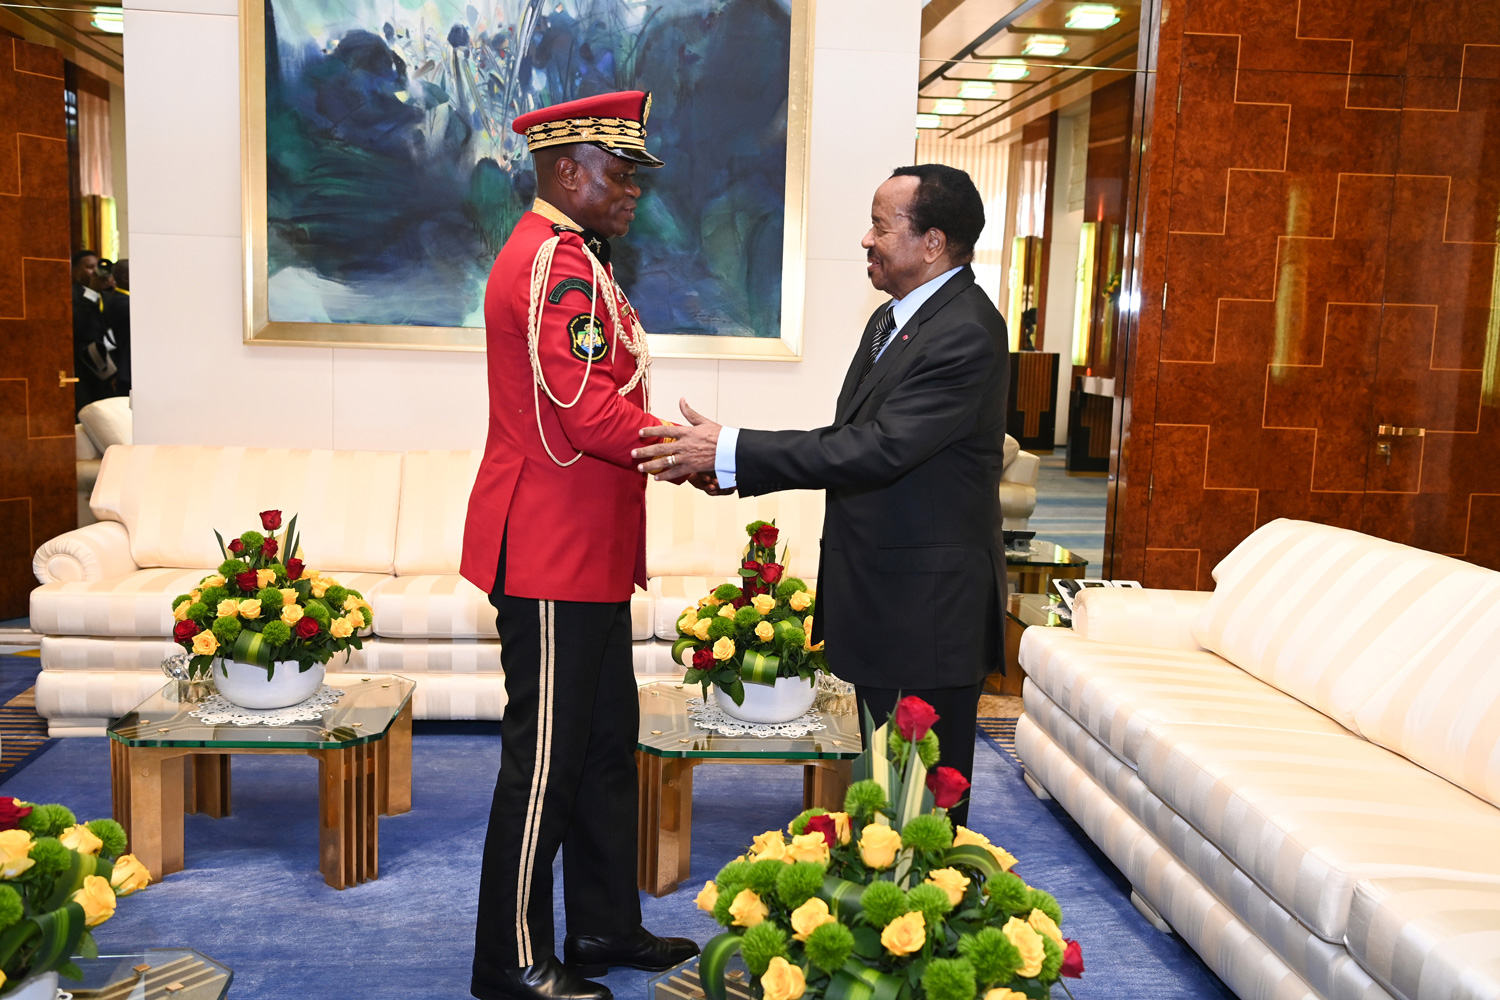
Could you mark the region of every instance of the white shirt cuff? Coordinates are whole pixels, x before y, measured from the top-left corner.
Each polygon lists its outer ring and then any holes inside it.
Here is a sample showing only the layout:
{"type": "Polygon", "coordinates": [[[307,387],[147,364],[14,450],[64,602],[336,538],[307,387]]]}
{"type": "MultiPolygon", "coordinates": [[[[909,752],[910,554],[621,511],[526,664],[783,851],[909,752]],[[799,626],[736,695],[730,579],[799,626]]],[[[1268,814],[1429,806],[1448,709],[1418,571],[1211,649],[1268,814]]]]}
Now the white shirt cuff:
{"type": "Polygon", "coordinates": [[[736,450],[739,428],[721,427],[716,446],[715,472],[720,488],[725,489],[736,487],[736,450]]]}

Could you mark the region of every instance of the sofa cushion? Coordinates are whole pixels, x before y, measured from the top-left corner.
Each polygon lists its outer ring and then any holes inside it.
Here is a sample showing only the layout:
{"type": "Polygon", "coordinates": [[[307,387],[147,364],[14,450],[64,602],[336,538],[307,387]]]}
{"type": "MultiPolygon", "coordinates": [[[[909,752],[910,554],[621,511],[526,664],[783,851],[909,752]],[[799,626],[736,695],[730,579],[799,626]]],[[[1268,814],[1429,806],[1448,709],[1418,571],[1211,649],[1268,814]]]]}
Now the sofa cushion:
{"type": "Polygon", "coordinates": [[[1023,635],[1019,660],[1029,679],[1124,762],[1138,767],[1142,739],[1148,727],[1162,722],[1248,726],[1297,732],[1338,733],[1346,732],[1331,720],[1251,676],[1212,653],[1203,650],[1157,649],[1092,641],[1060,628],[1029,628],[1023,635]]]}
{"type": "Polygon", "coordinates": [[[456,676],[471,675],[499,675],[503,673],[500,643],[494,639],[394,639],[378,637],[364,644],[367,669],[376,672],[409,675],[443,674],[456,676]]]}
{"type": "MultiPolygon", "coordinates": [[[[496,613],[486,594],[457,574],[424,574],[411,576],[385,578],[367,597],[375,613],[375,633],[382,638],[407,639],[447,638],[464,639],[497,639],[496,613]]],[[[638,588],[631,600],[632,640],[649,639],[651,632],[653,603],[646,592],[638,588]]]]}
{"type": "Polygon", "coordinates": [[[1500,805],[1500,668],[1496,668],[1500,647],[1500,579],[1499,575],[1448,616],[1449,620],[1406,666],[1357,711],[1356,721],[1363,736],[1403,755],[1495,805],[1500,805]]]}
{"type": "Polygon", "coordinates": [[[1435,622],[1445,622],[1453,609],[1497,574],[1453,559],[1354,532],[1318,524],[1280,519],[1255,531],[1214,568],[1217,587],[1194,630],[1201,645],[1354,730],[1356,711],[1431,638],[1435,622]]]}
{"type": "Polygon", "coordinates": [[[395,547],[395,572],[397,576],[459,573],[468,503],[483,452],[478,450],[406,452],[403,458],[395,547]]]}
{"type": "Polygon", "coordinates": [[[647,576],[731,576],[739,566],[740,556],[749,540],[744,527],[754,520],[775,521],[782,534],[777,549],[790,545],[786,566],[796,575],[816,575],[824,511],[823,491],[787,491],[751,498],[715,498],[695,489],[652,480],[647,485],[647,576]]]}
{"type": "MultiPolygon", "coordinates": [[[[187,593],[213,569],[154,568],[138,570],[123,577],[91,582],[52,583],[37,587],[31,594],[31,622],[33,630],[47,635],[150,637],[169,637],[175,623],[170,605],[173,597],[187,593]]],[[[386,577],[374,574],[340,573],[336,578],[347,587],[361,591],[368,599],[372,588],[386,577]]]]}
{"type": "Polygon", "coordinates": [[[330,571],[358,571],[390,574],[393,564],[402,454],[364,451],[318,451],[263,448],[147,445],[113,447],[105,456],[90,505],[100,520],[121,521],[129,531],[132,556],[141,567],[217,566],[223,558],[213,531],[229,534],[259,527],[259,510],[280,508],[288,520],[296,513],[303,556],[309,567],[330,571]]]}
{"type": "MultiPolygon", "coordinates": [[[[674,642],[678,637],[676,624],[686,609],[697,605],[698,600],[723,583],[728,582],[738,585],[741,581],[738,577],[679,576],[654,577],[647,582],[652,608],[652,632],[656,637],[674,642]]],[[[803,578],[809,588],[816,591],[816,578],[803,578]]]]}
{"type": "Polygon", "coordinates": [[[1079,635],[1092,640],[1156,648],[1195,650],[1202,649],[1193,633],[1193,624],[1212,595],[1199,591],[1123,588],[1095,588],[1082,590],[1075,598],[1072,613],[1073,630],[1079,635]]]}
{"type": "Polygon", "coordinates": [[[1153,725],[1143,733],[1138,771],[1145,784],[1321,938],[1337,943],[1345,932],[1354,888],[1361,878],[1410,874],[1482,873],[1500,878],[1500,810],[1400,757],[1356,736],[1209,725],[1153,725]]]}
{"type": "Polygon", "coordinates": [[[1500,882],[1415,876],[1378,878],[1361,881],[1355,888],[1346,940],[1348,950],[1362,966],[1404,1000],[1493,1000],[1500,995],[1500,882]]]}
{"type": "Polygon", "coordinates": [[[129,396],[116,396],[97,400],[85,406],[79,411],[78,420],[100,455],[113,445],[131,445],[133,441],[133,416],[129,396]]]}

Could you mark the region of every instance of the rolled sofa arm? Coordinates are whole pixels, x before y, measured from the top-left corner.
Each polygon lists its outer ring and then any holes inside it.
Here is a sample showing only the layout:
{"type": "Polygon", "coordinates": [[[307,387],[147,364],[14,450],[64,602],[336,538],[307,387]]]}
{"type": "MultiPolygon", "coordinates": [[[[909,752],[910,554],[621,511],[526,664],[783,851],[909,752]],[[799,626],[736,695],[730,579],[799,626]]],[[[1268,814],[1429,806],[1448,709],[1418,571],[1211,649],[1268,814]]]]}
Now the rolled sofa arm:
{"type": "Polygon", "coordinates": [[[121,577],[139,569],[131,553],[128,532],[123,524],[113,521],[100,521],[55,537],[41,545],[33,557],[33,572],[40,583],[94,581],[121,577]]]}
{"type": "Polygon", "coordinates": [[[1040,459],[1037,455],[1021,450],[1010,465],[1003,470],[1001,480],[1007,482],[1033,487],[1037,484],[1039,476],[1040,459]]]}
{"type": "Polygon", "coordinates": [[[1193,627],[1202,610],[1212,596],[1212,592],[1119,588],[1092,588],[1081,591],[1075,599],[1072,616],[1074,632],[1083,637],[1096,641],[1153,648],[1195,650],[1203,648],[1194,637],[1193,627]]]}

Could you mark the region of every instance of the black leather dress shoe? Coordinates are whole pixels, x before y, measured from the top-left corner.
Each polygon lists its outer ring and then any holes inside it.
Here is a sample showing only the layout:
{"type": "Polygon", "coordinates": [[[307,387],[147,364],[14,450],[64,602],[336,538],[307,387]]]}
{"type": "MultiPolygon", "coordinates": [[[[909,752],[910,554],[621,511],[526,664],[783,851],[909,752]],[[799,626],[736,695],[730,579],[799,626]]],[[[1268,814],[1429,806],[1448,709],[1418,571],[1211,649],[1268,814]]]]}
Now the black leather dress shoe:
{"type": "Polygon", "coordinates": [[[641,926],[634,932],[616,935],[568,935],[564,943],[564,958],[568,966],[587,976],[602,975],[610,966],[621,966],[650,971],[662,971],[683,963],[699,953],[699,946],[689,939],[658,937],[641,926]]]}
{"type": "Polygon", "coordinates": [[[481,983],[477,980],[471,981],[471,994],[479,1000],[613,1000],[613,995],[607,987],[587,980],[577,970],[567,967],[555,957],[550,956],[541,962],[522,968],[502,972],[497,980],[481,983]]]}

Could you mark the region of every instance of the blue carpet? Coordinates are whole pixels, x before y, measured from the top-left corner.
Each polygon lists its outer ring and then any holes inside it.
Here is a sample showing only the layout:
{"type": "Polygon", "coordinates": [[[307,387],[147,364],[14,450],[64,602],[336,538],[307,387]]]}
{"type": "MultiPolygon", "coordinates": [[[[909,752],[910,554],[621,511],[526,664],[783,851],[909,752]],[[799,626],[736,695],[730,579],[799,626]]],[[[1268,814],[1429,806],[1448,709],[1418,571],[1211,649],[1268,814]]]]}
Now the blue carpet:
{"type": "Polygon", "coordinates": [[[1038,538],[1067,547],[1088,560],[1088,578],[1101,577],[1108,479],[1095,476],[1069,476],[1065,468],[1066,448],[1059,448],[1053,455],[1041,455],[1037,486],[1037,507],[1029,522],[1030,529],[1035,530],[1038,538]]]}
{"type": "MultiPolygon", "coordinates": [[[[121,903],[116,916],[96,932],[104,951],[162,945],[191,945],[235,969],[235,1000],[337,996],[411,999],[467,997],[478,860],[500,751],[494,724],[420,724],[414,743],[414,810],[381,822],[381,878],[341,893],[325,886],[317,872],[315,761],[300,757],[235,758],[233,816],[222,820],[186,817],[187,870],[121,903]]],[[[977,741],[973,825],[1022,859],[1020,873],[1058,896],[1066,916],[1065,933],[1082,941],[1088,973],[1072,987],[1077,1000],[1142,997],[1166,1000],[1232,997],[1180,939],[1155,932],[1132,907],[1122,878],[1055,804],[1038,802],[1024,786],[1017,767],[985,736],[977,741]]],[[[646,924],[654,930],[707,940],[716,928],[692,903],[700,883],[764,829],[782,826],[801,807],[801,768],[705,766],[695,772],[693,881],[665,899],[642,898],[646,924]]],[[[63,801],[84,817],[109,815],[108,749],[103,739],[58,740],[25,769],[0,782],[0,793],[30,800],[63,801]]],[[[646,973],[617,972],[605,981],[622,1000],[645,1000],[646,973]]]]}

